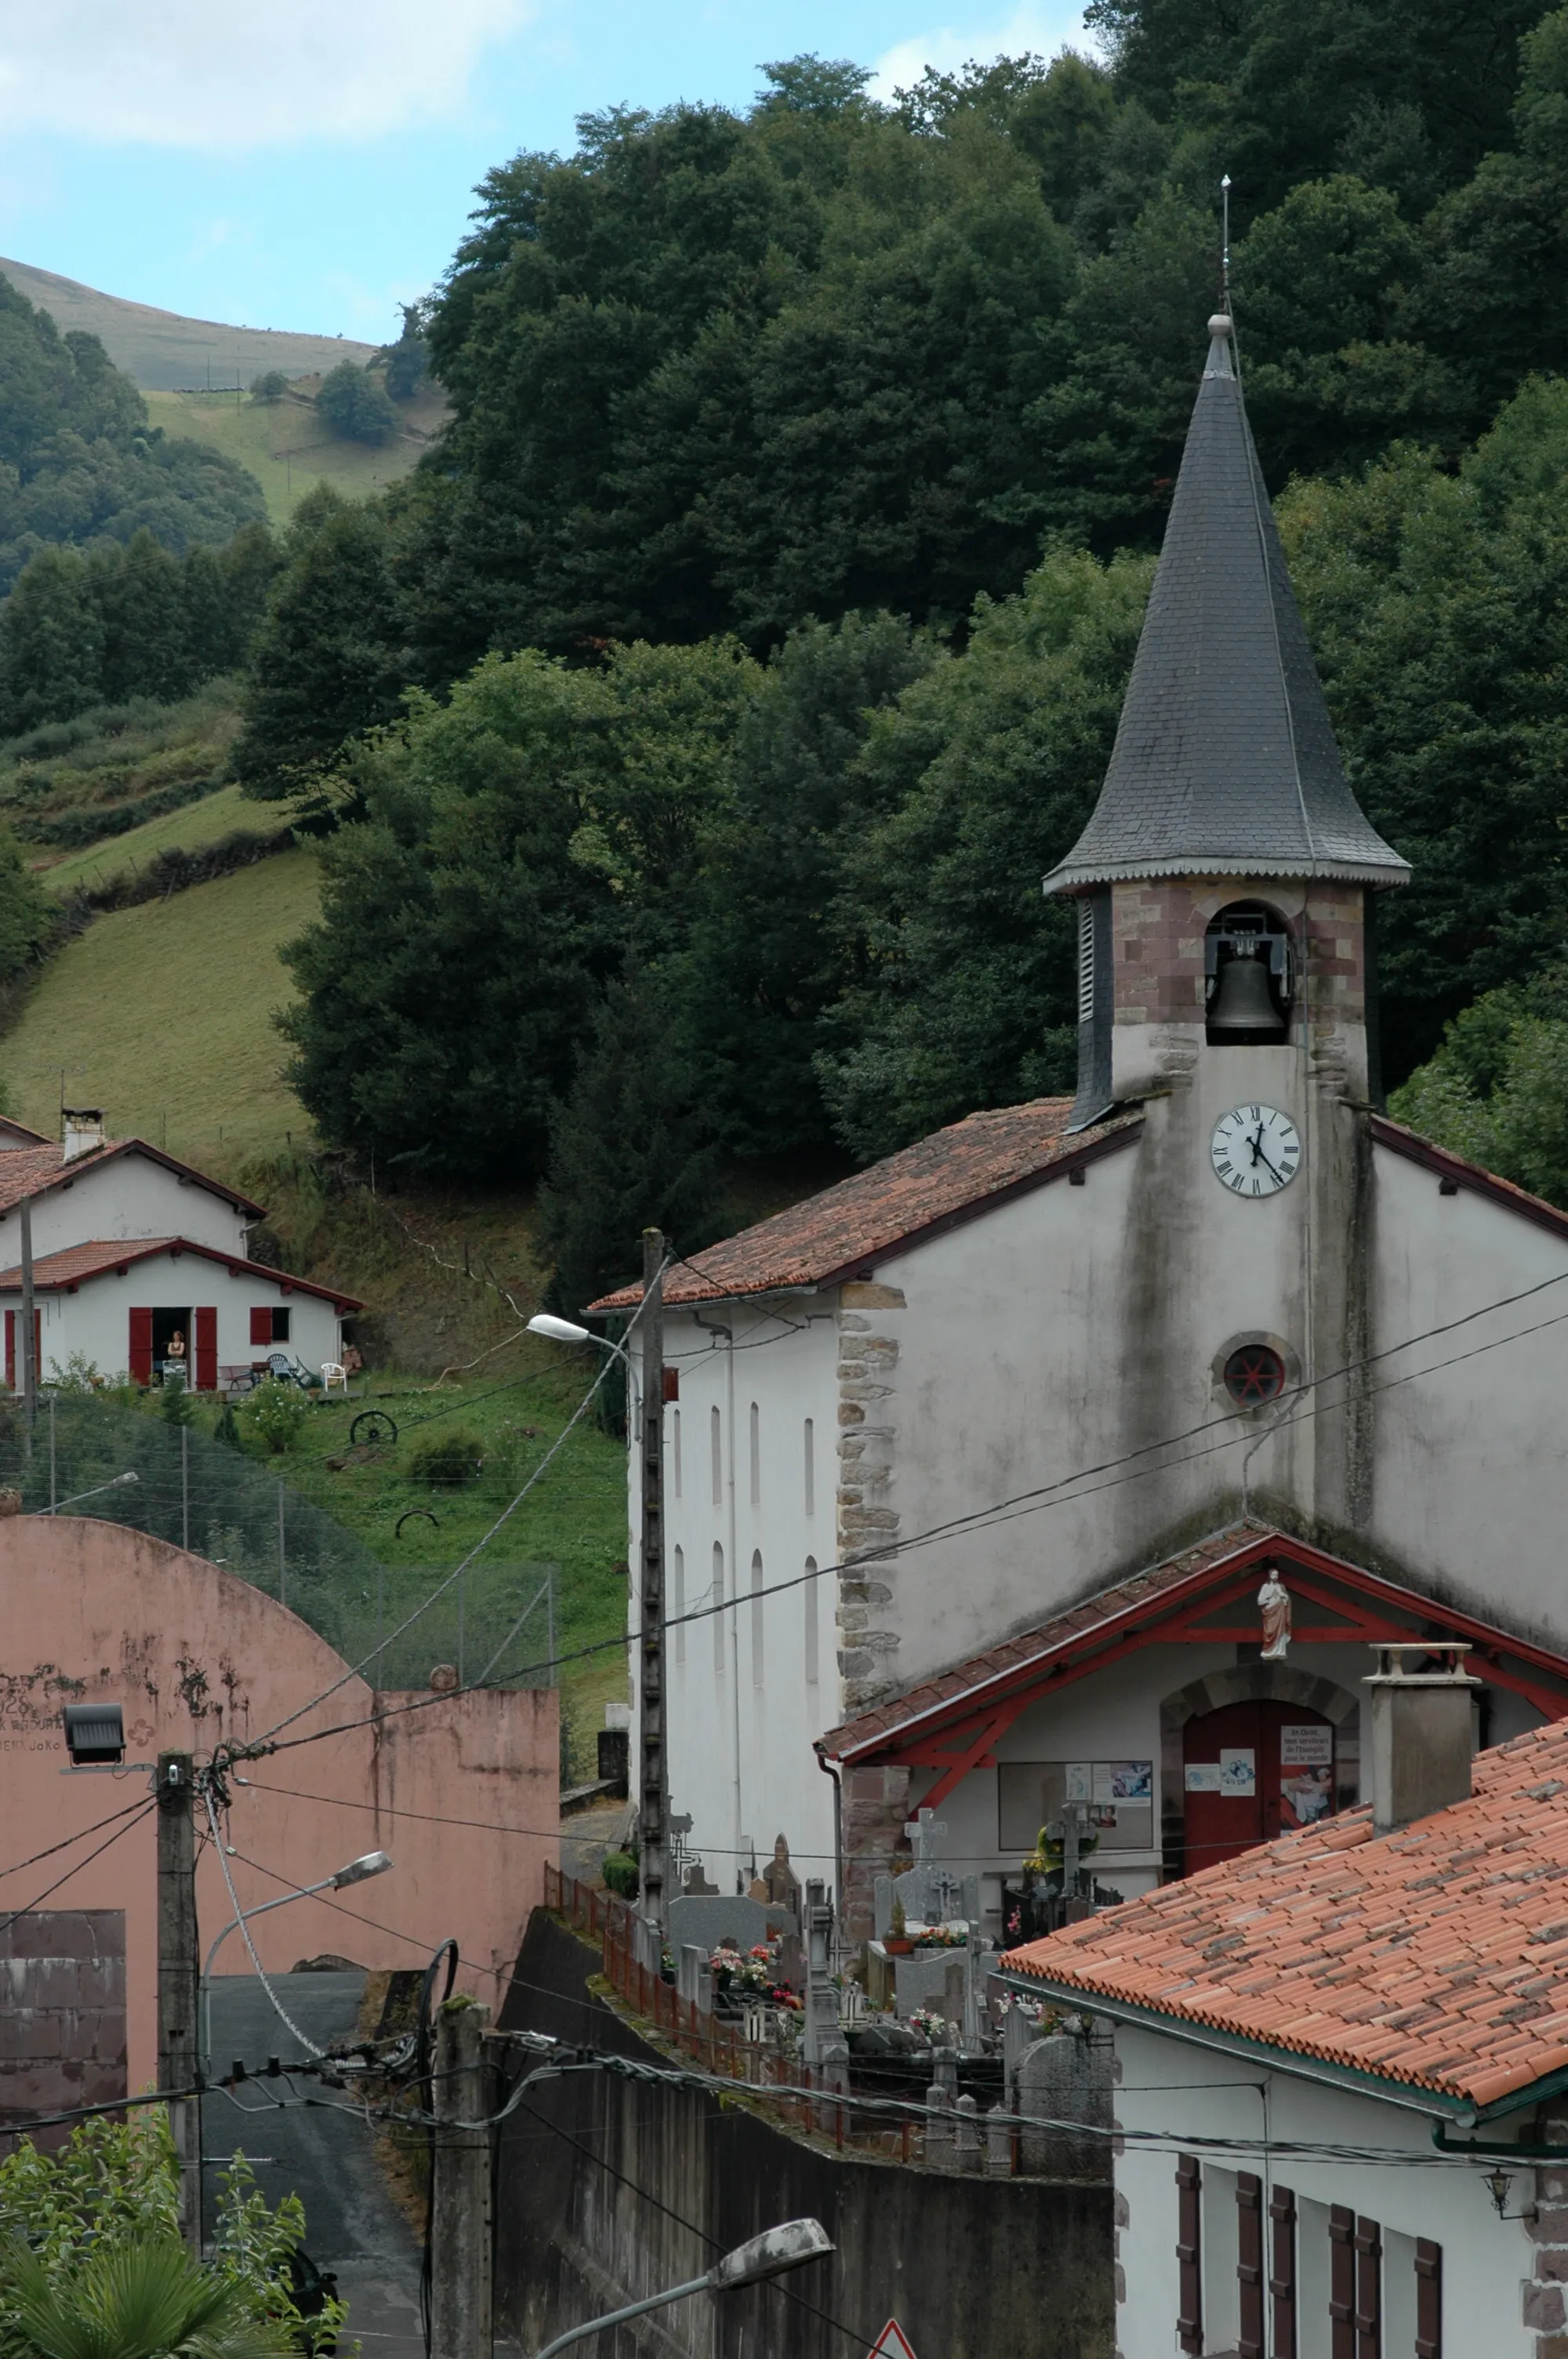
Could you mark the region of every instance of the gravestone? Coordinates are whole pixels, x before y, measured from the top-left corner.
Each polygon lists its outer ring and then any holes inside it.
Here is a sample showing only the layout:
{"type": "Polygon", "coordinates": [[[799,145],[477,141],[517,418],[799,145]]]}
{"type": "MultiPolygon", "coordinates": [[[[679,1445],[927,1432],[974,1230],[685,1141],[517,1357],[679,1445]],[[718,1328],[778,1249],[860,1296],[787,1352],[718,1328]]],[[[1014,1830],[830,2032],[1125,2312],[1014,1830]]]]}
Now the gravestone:
{"type": "Polygon", "coordinates": [[[1085,2125],[1086,2129],[1110,2130],[1112,2117],[1111,2043],[1059,2030],[1029,2045],[1016,2069],[1013,2109],[1026,2119],[1022,2133],[1022,2168],[1036,2174],[1109,2180],[1111,2173],[1110,2137],[1075,2133],[1071,2127],[1046,2127],[1045,2123],[1085,2125]]]}
{"type": "Polygon", "coordinates": [[[1002,2052],[1005,2085],[1011,2092],[1014,2087],[1018,2070],[1028,2049],[1041,2036],[1037,2020],[1025,2012],[1024,2006],[1015,1998],[1002,2017],[1002,2052]]]}
{"type": "Polygon", "coordinates": [[[954,2095],[950,2088],[934,2081],[927,2093],[925,2141],[925,2158],[928,2167],[947,2168],[951,2166],[954,2136],[953,2122],[954,2095]]]}
{"type": "Polygon", "coordinates": [[[676,1953],[677,1991],[682,2002],[697,2006],[700,2012],[712,2012],[712,1976],[708,1962],[708,1954],[700,1945],[687,1943],[679,1948],[676,1953]]]}
{"type": "Polygon", "coordinates": [[[778,1982],[788,1986],[796,1995],[804,1996],[806,1984],[806,1964],[805,1945],[800,1933],[792,1928],[784,1933],[780,1942],[775,1969],[778,1982]]]}
{"type": "Polygon", "coordinates": [[[812,2066],[848,2057],[839,2028],[838,1993],[833,1982],[833,1941],[834,1912],[822,1881],[808,1882],[805,1891],[806,2001],[802,2037],[802,2059],[812,2066]]]}
{"type": "Polygon", "coordinates": [[[682,1890],[683,1895],[695,1897],[718,1897],[719,1886],[707,1881],[702,1862],[698,1859],[689,1862],[686,1866],[682,1890]]]}
{"type": "Polygon", "coordinates": [[[964,2093],[957,2098],[954,2110],[955,2131],[954,2143],[954,2158],[956,2166],[959,2170],[979,2171],[982,2159],[982,2145],[977,2102],[973,2094],[964,2093]]]}
{"type": "Polygon", "coordinates": [[[874,1938],[884,1941],[892,1932],[894,1896],[902,1903],[906,1923],[939,1924],[979,1918],[980,1911],[979,1875],[962,1877],[942,1863],[910,1867],[901,1876],[878,1875],[873,1883],[874,1938]]]}
{"type": "Polygon", "coordinates": [[[916,1956],[892,1960],[895,1980],[895,2009],[901,2018],[907,2018],[918,2006],[942,2012],[948,1962],[954,1952],[939,1949],[916,1956]]]}
{"type": "Polygon", "coordinates": [[[708,1955],[729,1940],[744,1954],[768,1939],[768,1911],[764,1906],[745,1897],[685,1894],[673,1898],[668,1905],[669,1938],[672,1948],[698,1944],[708,1955]]]}
{"type": "Polygon", "coordinates": [[[1005,2179],[1011,2177],[1011,2124],[1006,2102],[1000,2102],[987,2114],[985,2127],[985,2172],[988,2177],[1005,2179]]]}

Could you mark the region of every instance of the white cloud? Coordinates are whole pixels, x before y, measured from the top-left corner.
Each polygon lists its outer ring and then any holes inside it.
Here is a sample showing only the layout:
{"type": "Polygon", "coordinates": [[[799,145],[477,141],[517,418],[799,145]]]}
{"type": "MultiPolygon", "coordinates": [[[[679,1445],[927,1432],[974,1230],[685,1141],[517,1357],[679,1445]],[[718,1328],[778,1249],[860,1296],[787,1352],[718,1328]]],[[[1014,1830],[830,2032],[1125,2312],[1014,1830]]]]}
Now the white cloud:
{"type": "Polygon", "coordinates": [[[877,60],[871,89],[873,95],[889,102],[897,89],[914,85],[928,67],[943,72],[957,71],[971,60],[988,62],[1000,55],[1018,56],[1029,51],[1050,57],[1065,46],[1087,52],[1094,48],[1086,32],[1081,10],[1069,5],[1050,5],[1050,0],[1023,0],[1009,18],[971,30],[943,25],[899,42],[877,60]]]}
{"type": "Polygon", "coordinates": [[[5,0],[0,15],[0,128],[50,130],[93,141],[121,140],[190,148],[249,147],[319,136],[371,137],[460,106],[479,57],[488,45],[517,30],[533,13],[533,0],[5,0]]]}

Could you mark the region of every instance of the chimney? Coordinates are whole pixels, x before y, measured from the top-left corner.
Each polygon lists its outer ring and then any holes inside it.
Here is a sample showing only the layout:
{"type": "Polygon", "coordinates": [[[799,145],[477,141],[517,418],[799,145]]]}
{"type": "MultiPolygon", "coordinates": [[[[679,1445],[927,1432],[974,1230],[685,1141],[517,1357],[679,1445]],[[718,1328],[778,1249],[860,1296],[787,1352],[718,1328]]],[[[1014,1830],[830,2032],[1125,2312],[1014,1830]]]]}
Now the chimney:
{"type": "Polygon", "coordinates": [[[105,1136],[103,1112],[95,1109],[62,1109],[62,1133],[63,1160],[67,1163],[103,1147],[105,1136]]]}
{"type": "Polygon", "coordinates": [[[1465,1647],[1443,1641],[1377,1646],[1378,1670],[1364,1681],[1369,1690],[1370,1795],[1375,1832],[1388,1832],[1468,1798],[1471,1792],[1472,1697],[1483,1683],[1465,1673],[1465,1647]]]}

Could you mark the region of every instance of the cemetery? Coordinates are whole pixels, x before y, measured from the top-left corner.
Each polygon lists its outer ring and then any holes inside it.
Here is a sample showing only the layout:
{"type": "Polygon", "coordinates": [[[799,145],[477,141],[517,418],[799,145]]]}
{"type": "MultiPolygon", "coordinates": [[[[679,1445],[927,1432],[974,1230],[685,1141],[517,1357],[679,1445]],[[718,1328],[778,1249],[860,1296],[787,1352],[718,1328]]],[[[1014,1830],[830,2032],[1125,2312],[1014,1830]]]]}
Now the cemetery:
{"type": "MultiPolygon", "coordinates": [[[[779,2093],[771,2109],[784,2126],[919,2168],[1005,2179],[1036,2176],[1109,2183],[1110,2041],[1079,2017],[1059,2015],[1005,1987],[980,1923],[978,1877],[962,1877],[934,1854],[943,1830],[927,1809],[908,1828],[915,1855],[900,1875],[876,1878],[874,1938],[861,1944],[849,1939],[825,1884],[796,1879],[782,1835],[766,1871],[745,1894],[724,1896],[707,1884],[699,1862],[685,1865],[682,1890],[668,1902],[665,1933],[616,1896],[547,1872],[546,1907],[603,1942],[604,1978],[648,2035],[759,2093],[779,2093]]],[[[1076,1920],[1110,1897],[1080,1863],[1082,1826],[1072,1807],[1039,1838],[1048,1865],[1029,1871],[1031,1927],[1076,1920]]]]}

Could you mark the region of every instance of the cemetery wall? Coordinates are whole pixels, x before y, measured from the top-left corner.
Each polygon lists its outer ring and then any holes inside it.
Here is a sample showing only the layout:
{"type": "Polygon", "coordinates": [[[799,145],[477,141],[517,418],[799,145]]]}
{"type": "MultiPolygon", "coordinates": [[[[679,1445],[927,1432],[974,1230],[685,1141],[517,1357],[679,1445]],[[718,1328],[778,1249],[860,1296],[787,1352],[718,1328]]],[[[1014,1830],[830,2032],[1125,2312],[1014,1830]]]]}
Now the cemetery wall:
{"type": "MultiPolygon", "coordinates": [[[[638,2346],[678,2359],[835,2359],[872,2345],[895,2318],[917,2359],[994,2359],[998,2350],[1027,2351],[1033,2359],[1112,2359],[1111,2191],[1108,2184],[1069,2180],[992,2180],[839,2155],[826,2142],[794,2136],[738,2104],[698,2092],[580,2072],[542,2083],[510,2117],[502,2135],[497,2186],[497,2322],[530,2350],[588,2319],[702,2272],[718,2254],[773,2222],[809,2213],[820,2219],[838,2247],[832,2259],[778,2285],[712,2301],[703,2296],[650,2320],[638,2346]]],[[[541,1911],[532,1917],[500,2024],[656,2062],[664,2060],[590,1989],[598,1951],[541,1911]]]]}

